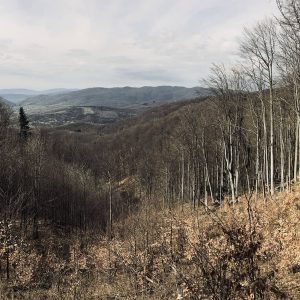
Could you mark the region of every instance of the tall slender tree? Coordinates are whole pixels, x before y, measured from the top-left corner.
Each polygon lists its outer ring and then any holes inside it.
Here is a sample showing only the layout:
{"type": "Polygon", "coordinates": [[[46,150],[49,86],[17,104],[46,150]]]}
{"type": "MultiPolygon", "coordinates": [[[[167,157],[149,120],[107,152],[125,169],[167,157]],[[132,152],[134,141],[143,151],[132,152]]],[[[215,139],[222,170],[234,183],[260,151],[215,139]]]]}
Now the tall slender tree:
{"type": "Polygon", "coordinates": [[[252,65],[253,65],[261,71],[266,85],[269,91],[269,110],[270,128],[269,133],[270,169],[270,191],[272,196],[274,193],[274,175],[275,171],[274,164],[275,159],[274,156],[274,85],[275,87],[274,78],[274,65],[276,45],[276,24],[272,19],[268,19],[263,22],[258,23],[252,30],[245,28],[243,39],[241,43],[240,49],[244,56],[250,60],[252,65]]]}

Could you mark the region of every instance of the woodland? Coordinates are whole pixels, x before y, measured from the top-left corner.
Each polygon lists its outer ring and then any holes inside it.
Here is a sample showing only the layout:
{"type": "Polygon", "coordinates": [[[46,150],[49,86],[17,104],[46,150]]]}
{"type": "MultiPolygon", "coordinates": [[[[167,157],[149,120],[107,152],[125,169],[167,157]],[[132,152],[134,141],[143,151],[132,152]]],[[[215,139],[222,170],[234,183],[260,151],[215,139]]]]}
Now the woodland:
{"type": "Polygon", "coordinates": [[[300,2],[296,0],[277,0],[278,18],[264,19],[252,28],[244,29],[240,41],[240,57],[233,68],[213,63],[210,76],[202,82],[212,91],[213,96],[168,104],[146,110],[143,114],[116,123],[103,126],[62,126],[54,128],[32,128],[25,112],[21,108],[18,122],[7,104],[0,104],[0,299],[282,299],[300,299],[300,185],[300,2]]]}

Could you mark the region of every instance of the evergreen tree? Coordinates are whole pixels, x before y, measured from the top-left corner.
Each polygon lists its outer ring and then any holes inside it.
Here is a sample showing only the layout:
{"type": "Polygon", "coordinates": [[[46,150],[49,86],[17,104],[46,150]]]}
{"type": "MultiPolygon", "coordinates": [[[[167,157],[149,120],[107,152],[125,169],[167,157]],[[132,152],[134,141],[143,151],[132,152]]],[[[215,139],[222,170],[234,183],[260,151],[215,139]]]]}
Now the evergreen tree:
{"type": "Polygon", "coordinates": [[[20,107],[19,114],[19,120],[20,132],[20,136],[22,140],[26,140],[28,137],[30,128],[29,125],[29,120],[28,120],[23,108],[24,107],[20,107]]]}

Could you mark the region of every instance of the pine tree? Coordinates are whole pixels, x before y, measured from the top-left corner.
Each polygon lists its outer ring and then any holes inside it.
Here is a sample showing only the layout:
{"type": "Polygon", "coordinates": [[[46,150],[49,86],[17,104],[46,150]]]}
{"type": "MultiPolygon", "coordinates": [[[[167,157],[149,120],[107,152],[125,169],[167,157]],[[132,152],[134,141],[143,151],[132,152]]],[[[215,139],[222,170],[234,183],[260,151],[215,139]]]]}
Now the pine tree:
{"type": "Polygon", "coordinates": [[[20,136],[22,140],[26,140],[28,137],[30,128],[29,125],[29,120],[28,120],[23,108],[24,107],[20,107],[19,114],[19,120],[20,132],[20,136]]]}

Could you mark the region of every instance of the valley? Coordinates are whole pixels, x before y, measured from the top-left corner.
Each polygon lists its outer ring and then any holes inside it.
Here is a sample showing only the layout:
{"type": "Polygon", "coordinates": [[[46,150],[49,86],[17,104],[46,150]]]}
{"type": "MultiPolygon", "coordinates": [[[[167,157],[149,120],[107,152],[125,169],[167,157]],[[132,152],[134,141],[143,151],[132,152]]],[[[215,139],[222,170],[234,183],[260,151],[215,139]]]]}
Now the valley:
{"type": "MultiPolygon", "coordinates": [[[[200,88],[191,88],[164,86],[158,87],[151,87],[133,88],[129,87],[119,88],[93,88],[66,92],[66,90],[58,89],[50,90],[48,94],[39,95],[37,91],[28,91],[25,99],[14,105],[15,112],[18,112],[19,106],[23,106],[30,119],[32,124],[54,126],[73,124],[77,122],[91,124],[104,124],[117,122],[140,114],[149,109],[165,104],[189,100],[196,98],[202,98],[211,94],[210,89],[200,88]]],[[[24,97],[19,94],[13,94],[17,97],[24,97]]],[[[17,93],[24,91],[16,89],[17,93]]],[[[2,97],[5,98],[5,93],[2,97]]],[[[6,97],[12,99],[12,97],[6,97]]]]}

